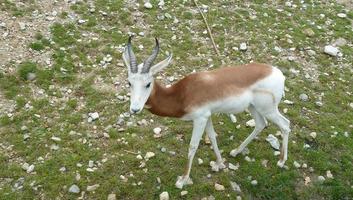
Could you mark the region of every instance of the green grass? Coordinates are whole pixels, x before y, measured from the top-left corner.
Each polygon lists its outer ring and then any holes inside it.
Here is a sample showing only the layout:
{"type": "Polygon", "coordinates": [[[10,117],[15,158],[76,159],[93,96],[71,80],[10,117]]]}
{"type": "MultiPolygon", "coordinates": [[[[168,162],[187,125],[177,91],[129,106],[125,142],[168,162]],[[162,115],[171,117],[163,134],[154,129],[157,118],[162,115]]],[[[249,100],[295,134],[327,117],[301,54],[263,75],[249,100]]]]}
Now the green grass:
{"type": "MultiPolygon", "coordinates": [[[[193,3],[188,1],[166,2],[164,10],[158,9],[157,0],[151,1],[154,7],[146,11],[141,0],[139,7],[123,1],[96,0],[94,11],[90,11],[91,5],[84,1],[71,5],[70,9],[58,14],[62,20],[49,27],[50,37],[44,37],[40,29],[26,47],[39,52],[49,54],[53,65],[47,66],[30,58],[20,64],[9,63],[16,70],[0,71],[0,103],[5,103],[1,111],[6,110],[9,103],[16,105],[11,114],[0,112],[0,199],[77,199],[82,194],[70,194],[67,189],[74,183],[84,192],[89,185],[100,184],[95,192],[85,192],[85,199],[106,199],[109,193],[115,193],[118,199],[158,199],[161,192],[168,191],[172,199],[199,199],[212,195],[217,199],[234,199],[239,195],[244,199],[353,199],[353,161],[352,109],[349,105],[352,101],[352,86],[353,34],[351,27],[353,12],[333,1],[329,3],[318,1],[306,2],[306,8],[298,1],[292,2],[298,7],[288,7],[282,2],[273,3],[260,0],[248,2],[210,1],[201,0],[199,4],[208,5],[207,19],[222,56],[216,56],[207,34],[203,34],[206,28],[201,16],[197,13],[193,3]],[[195,70],[199,71],[226,65],[235,65],[255,61],[278,65],[286,76],[286,99],[293,101],[294,105],[280,104],[280,110],[289,109],[285,115],[291,122],[288,169],[279,169],[276,165],[278,158],[265,140],[268,134],[274,134],[279,130],[272,124],[262,132],[258,139],[249,144],[249,157],[254,158],[256,162],[246,162],[243,155],[233,158],[228,155],[230,151],[240,145],[253,129],[244,125],[251,117],[246,113],[239,114],[237,124],[232,124],[226,115],[214,115],[213,119],[218,137],[218,144],[227,163],[240,164],[238,171],[212,172],[208,162],[216,160],[212,148],[202,142],[197,152],[191,174],[194,184],[183,188],[189,192],[185,197],[180,197],[180,190],[174,187],[177,176],[182,175],[187,159],[188,144],[191,137],[192,123],[154,116],[146,111],[139,115],[127,118],[121,126],[117,124],[118,118],[128,112],[129,102],[117,100],[116,94],[126,95],[126,68],[119,66],[123,63],[120,51],[127,41],[129,31],[137,33],[144,31],[145,37],[136,36],[133,42],[135,54],[140,62],[150,53],[154,44],[153,37],[159,37],[161,44],[161,53],[157,59],[163,60],[167,51],[173,53],[174,62],[160,75],[181,77],[195,70]],[[340,37],[346,39],[348,44],[340,48],[343,54],[342,58],[331,57],[323,53],[324,46],[333,42],[340,37]],[[146,162],[146,167],[139,168],[141,163],[131,151],[143,155],[150,151],[157,155],[146,162]],[[21,167],[24,162],[35,165],[35,173],[28,174],[21,167]],[[163,127],[163,138],[154,138],[152,129],[157,126],[163,127]],[[325,176],[328,169],[335,177],[319,184],[317,176],[325,176]],[[87,116],[89,112],[98,112],[100,116],[98,120],[88,123],[87,116]],[[236,181],[240,186],[243,193],[237,194],[231,189],[230,181],[236,181]],[[108,53],[114,58],[104,69],[100,63],[108,53]],[[81,24],[70,20],[69,15],[73,12],[86,23],[81,24]],[[238,47],[243,41],[248,44],[248,51],[235,51],[232,47],[238,47]],[[14,190],[14,186],[20,178],[24,178],[23,189],[14,190]],[[98,169],[92,173],[86,170],[91,159],[98,169]],[[215,191],[214,186],[216,182],[227,187],[223,192],[215,191]],[[293,161],[307,164],[309,168],[294,168],[293,161]],[[301,93],[309,94],[309,101],[305,102],[298,100],[301,93]],[[144,118],[149,122],[146,126],[134,125],[144,118]],[[310,38],[303,30],[311,28],[315,34],[310,38]],[[159,21],[157,17],[166,13],[173,16],[159,21]],[[306,51],[309,47],[316,52],[316,56],[309,56],[306,51]],[[339,12],[347,12],[347,18],[336,17],[339,12]],[[29,72],[37,75],[34,80],[27,80],[29,72]],[[198,166],[196,158],[203,158],[204,164],[198,166]],[[308,176],[312,181],[306,186],[303,179],[308,176]],[[255,178],[259,183],[255,187],[249,182],[255,178]],[[268,168],[261,165],[262,160],[268,160],[268,168]],[[309,137],[311,132],[317,132],[317,138],[309,137]],[[287,56],[295,56],[295,61],[288,61],[287,56]],[[323,107],[315,105],[320,97],[323,107]],[[53,136],[59,137],[62,141],[52,141],[53,136]],[[292,73],[293,69],[299,71],[299,76],[292,73]],[[129,178],[126,182],[121,179],[121,175],[129,178]],[[277,52],[274,47],[280,47],[283,51],[277,52]],[[53,144],[59,146],[57,150],[52,149],[53,144]],[[168,152],[160,152],[163,146],[168,152]],[[63,173],[59,170],[63,167],[67,168],[63,173]],[[309,143],[310,148],[302,148],[309,143]],[[306,73],[310,75],[309,79],[305,78],[306,73]],[[106,138],[103,133],[107,133],[110,137],[106,138]],[[25,141],[24,135],[30,135],[25,141]],[[145,48],[139,49],[140,43],[145,48]],[[131,127],[126,122],[133,122],[131,127]],[[156,181],[161,178],[161,185],[156,181]],[[170,39],[175,35],[177,40],[170,39]],[[169,151],[176,152],[172,156],[169,151]]],[[[0,1],[1,11],[23,18],[31,17],[31,10],[35,4],[26,3],[25,9],[20,8],[10,1],[0,1]]]]}

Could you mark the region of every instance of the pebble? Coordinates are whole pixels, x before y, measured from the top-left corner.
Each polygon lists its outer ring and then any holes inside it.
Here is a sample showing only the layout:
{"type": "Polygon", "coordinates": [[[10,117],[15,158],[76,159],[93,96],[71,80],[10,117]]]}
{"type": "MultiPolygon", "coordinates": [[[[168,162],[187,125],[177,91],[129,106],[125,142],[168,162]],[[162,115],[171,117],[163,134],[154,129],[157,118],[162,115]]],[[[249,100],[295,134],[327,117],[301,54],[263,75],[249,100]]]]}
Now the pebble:
{"type": "Polygon", "coordinates": [[[348,16],[344,13],[338,13],[337,16],[341,18],[346,18],[348,16]]]}
{"type": "Polygon", "coordinates": [[[306,176],[308,177],[305,177],[304,182],[305,185],[308,185],[311,181],[310,177],[306,176]]]}
{"type": "Polygon", "coordinates": [[[307,50],[308,55],[311,56],[315,56],[316,54],[317,53],[313,50],[307,50]]]}
{"type": "Polygon", "coordinates": [[[88,167],[93,168],[94,166],[94,161],[90,160],[88,166],[88,167]]]}
{"type": "Polygon", "coordinates": [[[52,135],[51,140],[58,142],[62,141],[61,140],[61,138],[54,136],[53,137],[52,135]]]}
{"type": "Polygon", "coordinates": [[[338,48],[331,45],[328,45],[324,47],[324,52],[329,55],[333,56],[337,56],[339,52],[339,49],[338,48]]]}
{"type": "Polygon", "coordinates": [[[321,184],[322,183],[325,181],[325,177],[323,176],[318,176],[318,180],[321,184]]]}
{"type": "Polygon", "coordinates": [[[87,114],[89,115],[89,116],[93,121],[98,119],[99,117],[99,116],[98,112],[94,112],[92,113],[87,114]]]}
{"type": "Polygon", "coordinates": [[[162,7],[162,6],[166,5],[165,4],[164,0],[160,0],[158,4],[158,6],[162,7]]]}
{"type": "Polygon", "coordinates": [[[220,191],[226,190],[225,189],[225,187],[223,185],[216,183],[215,182],[214,188],[215,186],[215,190],[220,191]]]}
{"type": "Polygon", "coordinates": [[[163,192],[159,195],[160,199],[161,200],[169,200],[169,196],[168,192],[165,191],[163,192]]]}
{"type": "Polygon", "coordinates": [[[107,200],[116,200],[117,198],[116,199],[116,194],[112,193],[113,194],[109,194],[107,198],[107,200]]]}
{"type": "Polygon", "coordinates": [[[308,101],[309,98],[307,94],[306,94],[303,93],[299,95],[299,98],[300,100],[305,102],[308,101]]]}
{"type": "Polygon", "coordinates": [[[155,156],[155,153],[153,152],[147,152],[144,158],[146,159],[146,160],[151,158],[155,156]]]}
{"type": "Polygon", "coordinates": [[[30,81],[34,81],[32,80],[36,79],[36,74],[35,73],[31,73],[31,72],[27,74],[26,79],[30,81]]]}
{"type": "Polygon", "coordinates": [[[149,9],[153,8],[152,4],[150,2],[146,2],[144,5],[145,8],[149,9]]]}
{"type": "Polygon", "coordinates": [[[235,182],[230,181],[231,186],[232,190],[236,192],[237,193],[241,193],[241,190],[239,185],[235,182]]]}
{"type": "Polygon", "coordinates": [[[30,165],[27,163],[23,163],[25,164],[22,164],[21,168],[26,171],[27,171],[30,165]]]}
{"type": "Polygon", "coordinates": [[[236,170],[239,168],[239,163],[238,163],[235,165],[231,163],[230,162],[228,168],[235,171],[236,170]]]}
{"type": "Polygon", "coordinates": [[[180,195],[183,196],[187,195],[188,193],[188,191],[181,191],[180,195]]]}
{"type": "Polygon", "coordinates": [[[280,144],[278,138],[271,134],[270,133],[266,139],[266,141],[270,143],[270,144],[274,149],[279,150],[280,148],[280,144]]]}
{"type": "Polygon", "coordinates": [[[157,127],[153,129],[154,134],[160,134],[162,130],[160,127],[157,127]]]}
{"type": "Polygon", "coordinates": [[[72,193],[78,194],[80,191],[79,187],[78,186],[74,184],[75,185],[73,185],[69,188],[69,192],[72,193]]]}
{"type": "Polygon", "coordinates": [[[316,138],[317,134],[316,132],[311,132],[310,135],[312,138],[316,138]]]}
{"type": "Polygon", "coordinates": [[[258,184],[257,180],[252,180],[251,183],[254,187],[255,186],[258,184]]]}
{"type": "Polygon", "coordinates": [[[296,161],[294,161],[293,164],[296,168],[300,168],[302,166],[296,161]]]}
{"type": "Polygon", "coordinates": [[[20,22],[18,23],[21,31],[24,31],[26,28],[26,24],[22,22],[20,22]]]}
{"type": "Polygon", "coordinates": [[[255,121],[256,120],[252,119],[248,121],[247,120],[246,125],[248,127],[255,127],[255,121]]]}
{"type": "Polygon", "coordinates": [[[289,105],[293,105],[295,103],[292,101],[288,100],[284,100],[284,103],[289,105]]]}
{"type": "Polygon", "coordinates": [[[87,189],[85,189],[89,192],[96,190],[100,185],[98,184],[94,184],[96,185],[87,186],[87,189]]]}
{"type": "Polygon", "coordinates": [[[329,169],[326,173],[326,177],[332,179],[333,179],[333,176],[330,170],[329,169]]]}
{"type": "Polygon", "coordinates": [[[242,51],[246,51],[247,49],[247,44],[245,43],[241,43],[239,49],[242,51]]]}
{"type": "Polygon", "coordinates": [[[199,165],[203,164],[203,160],[200,158],[198,158],[198,163],[199,165]]]}

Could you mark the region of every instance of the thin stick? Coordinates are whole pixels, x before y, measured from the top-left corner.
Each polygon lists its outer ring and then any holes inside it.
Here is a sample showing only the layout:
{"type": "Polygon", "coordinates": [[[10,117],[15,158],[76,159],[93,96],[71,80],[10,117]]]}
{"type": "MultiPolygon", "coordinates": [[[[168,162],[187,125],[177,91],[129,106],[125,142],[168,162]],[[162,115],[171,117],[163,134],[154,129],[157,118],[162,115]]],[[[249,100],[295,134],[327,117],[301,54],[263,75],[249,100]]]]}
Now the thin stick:
{"type": "Polygon", "coordinates": [[[220,54],[214,40],[211,30],[205,17],[202,11],[199,7],[196,0],[193,0],[193,1],[201,15],[206,25],[211,41],[213,45],[214,49],[215,50],[217,55],[220,56],[220,54]]]}
{"type": "Polygon", "coordinates": [[[127,150],[123,150],[126,152],[131,154],[138,155],[138,153],[127,150]]]}

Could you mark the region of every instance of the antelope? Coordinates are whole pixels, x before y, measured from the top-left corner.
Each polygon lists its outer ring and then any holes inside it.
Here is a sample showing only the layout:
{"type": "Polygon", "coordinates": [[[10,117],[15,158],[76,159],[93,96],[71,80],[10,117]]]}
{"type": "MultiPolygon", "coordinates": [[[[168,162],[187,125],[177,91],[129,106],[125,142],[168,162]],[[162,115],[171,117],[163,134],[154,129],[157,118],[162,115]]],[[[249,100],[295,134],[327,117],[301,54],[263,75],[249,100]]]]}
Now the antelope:
{"type": "Polygon", "coordinates": [[[128,83],[130,87],[130,113],[137,114],[144,108],[148,109],[153,114],[164,117],[172,117],[193,122],[193,127],[191,139],[188,152],[188,161],[183,175],[178,177],[175,186],[181,189],[184,185],[192,184],[190,173],[194,156],[197,150],[204,131],[207,133],[216,156],[216,169],[222,169],[226,167],[217,144],[216,137],[216,133],[213,126],[211,115],[215,113],[237,114],[247,109],[255,120],[255,128],[247,138],[242,143],[238,148],[231,150],[230,155],[234,157],[238,154],[265,128],[267,119],[277,125],[280,129],[282,133],[282,144],[280,158],[276,165],[283,167],[287,158],[288,137],[290,132],[290,121],[283,116],[278,110],[278,106],[284,93],[284,88],[285,78],[282,72],[276,67],[264,64],[252,63],[244,65],[220,68],[212,71],[208,71],[193,73],[188,75],[169,87],[166,87],[155,81],[153,76],[168,66],[172,60],[172,53],[165,59],[154,65],[152,65],[159,52],[159,43],[157,37],[155,40],[156,43],[151,55],[142,63],[138,65],[131,43],[132,37],[130,36],[122,56],[125,64],[128,70],[128,83]]]}

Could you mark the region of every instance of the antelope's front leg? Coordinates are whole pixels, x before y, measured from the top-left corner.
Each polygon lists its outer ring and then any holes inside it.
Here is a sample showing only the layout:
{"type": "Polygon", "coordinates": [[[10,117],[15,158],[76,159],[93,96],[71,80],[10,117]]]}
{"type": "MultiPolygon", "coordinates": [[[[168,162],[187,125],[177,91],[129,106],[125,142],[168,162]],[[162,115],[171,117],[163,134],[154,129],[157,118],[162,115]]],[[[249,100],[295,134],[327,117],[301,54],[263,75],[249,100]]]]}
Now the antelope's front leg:
{"type": "Polygon", "coordinates": [[[190,143],[188,155],[188,161],[183,175],[178,177],[176,184],[175,184],[177,188],[182,189],[183,186],[188,184],[192,184],[192,182],[189,176],[190,174],[191,169],[194,156],[198,147],[207,123],[208,117],[200,117],[202,118],[195,119],[193,122],[193,126],[192,137],[190,143]]]}

